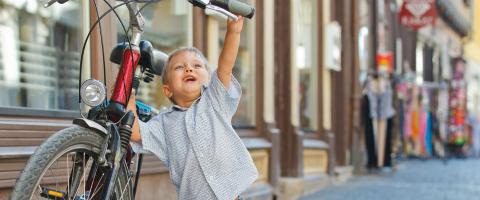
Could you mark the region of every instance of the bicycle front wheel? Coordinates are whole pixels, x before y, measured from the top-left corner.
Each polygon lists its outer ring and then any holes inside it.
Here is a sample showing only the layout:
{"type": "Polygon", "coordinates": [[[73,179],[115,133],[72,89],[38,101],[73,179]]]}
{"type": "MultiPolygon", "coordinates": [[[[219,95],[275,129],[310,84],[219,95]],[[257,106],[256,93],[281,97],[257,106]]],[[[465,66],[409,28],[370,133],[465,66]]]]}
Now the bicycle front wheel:
{"type": "MultiPolygon", "coordinates": [[[[41,145],[38,148],[29,160],[17,181],[11,196],[11,200],[53,199],[70,199],[77,200],[100,199],[106,185],[106,181],[108,174],[108,168],[99,167],[96,163],[102,144],[104,137],[93,131],[83,127],[74,126],[62,130],[56,133],[49,138],[41,145]]],[[[122,163],[114,189],[115,194],[111,195],[113,200],[128,200],[133,199],[131,190],[132,188],[131,179],[128,175],[126,165],[122,163]]]]}

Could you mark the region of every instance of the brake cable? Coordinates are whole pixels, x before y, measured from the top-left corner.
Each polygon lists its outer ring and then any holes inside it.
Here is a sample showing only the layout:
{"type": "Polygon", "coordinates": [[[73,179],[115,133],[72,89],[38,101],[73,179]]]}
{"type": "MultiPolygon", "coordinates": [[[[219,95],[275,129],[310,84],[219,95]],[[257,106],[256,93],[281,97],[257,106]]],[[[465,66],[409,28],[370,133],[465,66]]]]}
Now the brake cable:
{"type": "MultiPolygon", "coordinates": [[[[118,7],[123,6],[129,3],[136,2],[133,0],[126,1],[115,6],[110,5],[106,0],[103,1],[111,8],[100,16],[97,15],[97,19],[93,25],[91,27],[84,41],[82,48],[80,59],[80,66],[79,70],[80,72],[79,83],[79,87],[81,87],[82,75],[81,70],[82,72],[83,64],[83,57],[85,53],[85,51],[86,45],[97,24],[99,24],[104,17],[108,14],[113,11],[114,12],[122,27],[126,35],[127,40],[130,40],[130,37],[128,36],[128,32],[122,20],[119,16],[116,10],[118,7]]],[[[124,79],[123,81],[125,93],[126,95],[126,84],[124,79]]],[[[142,9],[146,7],[150,2],[143,4],[142,9]]],[[[132,50],[133,49],[130,43],[131,42],[128,43],[130,50],[132,50]]],[[[79,103],[81,103],[80,93],[80,89],[79,92],[79,103]]],[[[141,12],[138,12],[134,15],[136,16],[141,12]]],[[[104,68],[104,74],[106,74],[106,70],[104,68]]],[[[133,53],[132,56],[132,61],[133,59],[133,53]]],[[[103,37],[102,35],[101,33],[101,37],[103,37]]],[[[102,45],[103,47],[103,42],[102,45]]]]}
{"type": "MultiPolygon", "coordinates": [[[[125,27],[122,20],[121,19],[118,14],[115,10],[107,0],[104,0],[105,3],[112,9],[120,23],[121,23],[123,29],[125,33],[126,39],[127,39],[130,51],[133,49],[130,42],[130,38],[128,33],[129,33],[131,26],[127,29],[125,27]]],[[[152,2],[147,2],[135,13],[134,17],[137,17],[144,8],[152,2]]],[[[124,92],[126,95],[126,84],[124,79],[123,81],[124,88],[124,92]]],[[[132,77],[135,78],[135,70],[133,70],[132,73],[132,77]]],[[[129,100],[131,95],[130,95],[127,100],[127,105],[129,100]]],[[[131,56],[133,62],[133,53],[131,56]]],[[[132,62],[132,65],[136,64],[132,62]]],[[[135,67],[133,66],[132,66],[133,68],[135,67]]],[[[128,2],[129,3],[132,1],[128,2]]]]}
{"type": "MultiPolygon", "coordinates": [[[[86,45],[95,27],[106,15],[112,11],[117,12],[114,10],[121,6],[128,4],[126,3],[134,2],[134,0],[130,0],[119,4],[113,7],[109,10],[102,14],[92,26],[89,31],[84,41],[84,42],[81,53],[80,60],[80,69],[79,87],[81,87],[81,81],[82,73],[81,73],[83,66],[83,56],[85,52],[86,45]]],[[[79,92],[79,103],[81,103],[80,93],[80,89],[79,92]]],[[[120,19],[121,24],[125,31],[126,30],[124,27],[123,23],[120,19]]],[[[131,46],[130,47],[131,49],[131,46]]],[[[132,56],[133,58],[133,55],[132,56]]]]}
{"type": "MultiPolygon", "coordinates": [[[[107,85],[106,70],[105,57],[104,42],[103,37],[103,33],[101,23],[100,21],[98,25],[99,27],[101,48],[102,52],[102,56],[103,72],[103,78],[105,86],[107,85]]],[[[94,4],[96,12],[97,20],[99,20],[99,13],[97,5],[95,0],[92,0],[94,4]]],[[[104,106],[108,105],[107,104],[107,98],[105,98],[104,101],[104,106]]]]}

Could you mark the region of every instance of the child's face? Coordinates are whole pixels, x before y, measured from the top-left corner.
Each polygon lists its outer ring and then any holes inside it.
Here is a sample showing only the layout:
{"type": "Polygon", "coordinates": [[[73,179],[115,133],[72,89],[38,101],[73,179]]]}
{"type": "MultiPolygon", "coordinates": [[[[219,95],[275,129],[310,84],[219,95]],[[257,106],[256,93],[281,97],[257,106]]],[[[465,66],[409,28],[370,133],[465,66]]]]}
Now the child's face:
{"type": "Polygon", "coordinates": [[[204,84],[210,79],[210,75],[203,61],[196,53],[188,51],[184,51],[179,53],[170,59],[168,66],[167,83],[163,85],[163,89],[164,93],[167,97],[172,98],[175,102],[189,100],[194,100],[200,96],[201,89],[204,84]]]}

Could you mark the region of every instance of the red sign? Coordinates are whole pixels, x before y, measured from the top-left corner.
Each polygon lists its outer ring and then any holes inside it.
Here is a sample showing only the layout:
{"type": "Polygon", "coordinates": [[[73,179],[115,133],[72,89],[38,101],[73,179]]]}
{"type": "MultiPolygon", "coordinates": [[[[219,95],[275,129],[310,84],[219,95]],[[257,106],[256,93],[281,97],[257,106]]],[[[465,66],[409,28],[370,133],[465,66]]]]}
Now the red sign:
{"type": "Polygon", "coordinates": [[[380,54],[380,53],[376,55],[377,65],[377,70],[380,71],[391,73],[393,72],[393,57],[391,52],[387,52],[387,53],[380,54]]]}
{"type": "Polygon", "coordinates": [[[399,15],[400,24],[410,27],[414,29],[418,29],[426,25],[430,24],[434,24],[437,17],[437,14],[435,6],[435,0],[405,0],[398,15],[399,15]]]}

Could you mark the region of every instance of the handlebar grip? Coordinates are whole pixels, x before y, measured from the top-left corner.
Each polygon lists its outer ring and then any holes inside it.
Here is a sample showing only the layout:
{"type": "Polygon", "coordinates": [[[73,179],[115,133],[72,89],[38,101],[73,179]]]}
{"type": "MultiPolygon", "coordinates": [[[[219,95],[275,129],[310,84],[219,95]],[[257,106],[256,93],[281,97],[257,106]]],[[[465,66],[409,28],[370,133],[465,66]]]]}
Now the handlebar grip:
{"type": "Polygon", "coordinates": [[[255,10],[255,8],[249,5],[244,3],[237,0],[212,0],[211,2],[212,4],[223,8],[235,14],[240,15],[246,17],[250,19],[254,16],[255,10]]]}

